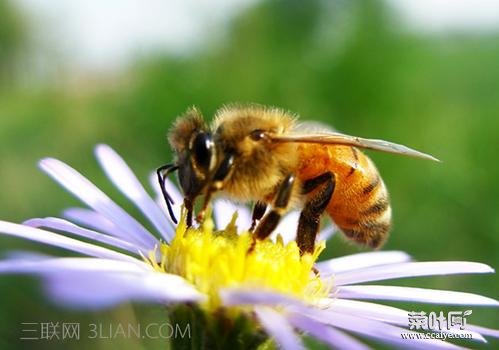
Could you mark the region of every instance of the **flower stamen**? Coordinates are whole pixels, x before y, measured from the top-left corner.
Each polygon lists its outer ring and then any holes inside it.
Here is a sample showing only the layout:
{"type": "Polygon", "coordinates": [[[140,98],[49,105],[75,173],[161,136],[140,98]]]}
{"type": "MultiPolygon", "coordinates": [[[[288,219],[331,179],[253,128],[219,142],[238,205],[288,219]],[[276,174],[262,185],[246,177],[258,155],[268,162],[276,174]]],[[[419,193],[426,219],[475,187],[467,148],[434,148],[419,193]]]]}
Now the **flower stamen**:
{"type": "Polygon", "coordinates": [[[257,290],[270,290],[291,295],[310,303],[316,303],[328,294],[331,286],[317,275],[313,270],[313,266],[319,255],[325,249],[325,242],[318,243],[313,253],[301,255],[296,242],[283,243],[282,237],[278,236],[275,243],[269,239],[255,242],[250,232],[244,232],[238,235],[235,223],[237,216],[237,212],[223,231],[213,231],[214,226],[211,216],[207,216],[199,228],[187,228],[184,215],[178,225],[174,239],[169,244],[161,243],[159,247],[159,259],[156,250],[149,253],[148,262],[158,271],[180,275],[196,286],[201,291],[209,296],[205,306],[211,309],[219,307],[220,303],[219,291],[224,288],[236,287],[241,288],[253,288],[257,290]],[[250,247],[254,248],[249,252],[250,247]]]}

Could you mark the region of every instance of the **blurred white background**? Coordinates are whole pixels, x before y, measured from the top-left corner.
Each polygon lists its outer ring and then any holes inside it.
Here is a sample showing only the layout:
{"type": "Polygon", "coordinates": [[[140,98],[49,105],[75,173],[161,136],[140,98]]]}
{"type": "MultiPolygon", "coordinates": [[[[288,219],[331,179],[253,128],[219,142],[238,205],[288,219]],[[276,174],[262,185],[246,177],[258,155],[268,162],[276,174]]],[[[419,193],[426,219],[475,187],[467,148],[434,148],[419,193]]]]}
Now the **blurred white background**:
{"type": "MultiPolygon", "coordinates": [[[[41,43],[45,53],[37,52],[46,59],[65,61],[66,68],[100,70],[114,70],[122,68],[130,59],[156,51],[167,51],[181,54],[186,51],[194,49],[215,32],[223,30],[224,24],[233,16],[258,0],[192,0],[176,1],[150,0],[145,3],[139,0],[108,0],[104,1],[92,0],[18,0],[18,4],[37,27],[35,42],[41,43]]],[[[408,29],[435,34],[440,34],[452,31],[481,32],[499,30],[499,1],[487,0],[387,0],[394,9],[399,12],[408,29]]]]}

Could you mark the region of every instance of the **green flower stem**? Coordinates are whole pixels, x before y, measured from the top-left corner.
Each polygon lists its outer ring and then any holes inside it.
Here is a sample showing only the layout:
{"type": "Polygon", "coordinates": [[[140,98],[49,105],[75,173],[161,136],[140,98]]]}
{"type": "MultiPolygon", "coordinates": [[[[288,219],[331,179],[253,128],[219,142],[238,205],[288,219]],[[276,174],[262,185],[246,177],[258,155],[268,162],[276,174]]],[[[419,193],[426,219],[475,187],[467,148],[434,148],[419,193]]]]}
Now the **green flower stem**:
{"type": "Polygon", "coordinates": [[[274,344],[258,326],[255,320],[243,312],[238,312],[237,315],[228,315],[226,309],[221,308],[209,314],[196,305],[192,304],[174,305],[169,310],[169,317],[172,324],[177,324],[183,329],[189,324],[190,336],[180,337],[173,337],[170,341],[170,348],[173,350],[199,350],[224,349],[247,350],[253,349],[264,350],[268,350],[275,349],[274,344]]]}

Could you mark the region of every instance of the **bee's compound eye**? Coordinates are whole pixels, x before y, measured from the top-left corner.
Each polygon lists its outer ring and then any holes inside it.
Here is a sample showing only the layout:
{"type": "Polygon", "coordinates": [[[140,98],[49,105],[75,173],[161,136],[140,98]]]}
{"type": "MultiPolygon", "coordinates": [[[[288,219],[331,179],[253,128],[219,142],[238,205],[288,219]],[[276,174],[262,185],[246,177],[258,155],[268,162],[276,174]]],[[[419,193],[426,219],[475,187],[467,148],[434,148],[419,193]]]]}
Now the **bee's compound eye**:
{"type": "Polygon", "coordinates": [[[191,151],[193,155],[195,163],[199,168],[207,170],[209,169],[213,150],[214,145],[211,134],[202,132],[197,135],[193,141],[191,151]]]}
{"type": "Polygon", "coordinates": [[[254,130],[250,133],[251,140],[257,141],[262,140],[265,136],[265,134],[264,130],[258,129],[254,130]]]}

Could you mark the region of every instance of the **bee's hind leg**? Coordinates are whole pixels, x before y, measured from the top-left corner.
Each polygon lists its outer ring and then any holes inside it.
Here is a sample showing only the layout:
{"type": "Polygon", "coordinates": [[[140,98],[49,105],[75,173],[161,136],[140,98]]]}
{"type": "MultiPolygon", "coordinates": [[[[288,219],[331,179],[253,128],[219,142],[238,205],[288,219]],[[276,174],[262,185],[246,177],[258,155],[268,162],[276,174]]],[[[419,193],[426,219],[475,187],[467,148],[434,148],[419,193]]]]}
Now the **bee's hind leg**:
{"type": "MultiPolygon", "coordinates": [[[[254,248],[256,240],[263,240],[269,236],[276,228],[283,214],[286,210],[290,201],[291,196],[296,178],[294,175],[290,174],[284,180],[281,184],[277,192],[272,208],[260,221],[253,234],[254,240],[249,250],[250,253],[254,248]]],[[[257,215],[262,214],[266,211],[259,207],[257,215]]]]}
{"type": "Polygon", "coordinates": [[[304,182],[302,186],[303,193],[307,194],[320,187],[320,188],[306,203],[301,213],[297,230],[297,236],[296,241],[302,255],[306,253],[312,253],[314,250],[316,236],[318,232],[320,223],[320,217],[326,208],[332,197],[335,186],[335,178],[333,172],[327,172],[304,182]]]}

